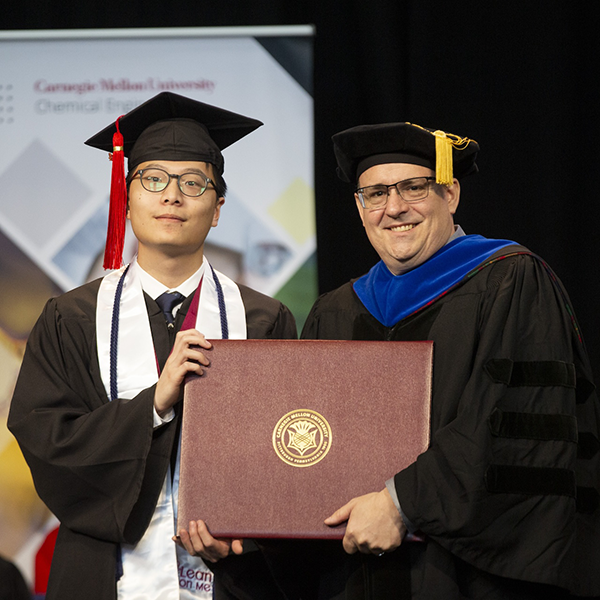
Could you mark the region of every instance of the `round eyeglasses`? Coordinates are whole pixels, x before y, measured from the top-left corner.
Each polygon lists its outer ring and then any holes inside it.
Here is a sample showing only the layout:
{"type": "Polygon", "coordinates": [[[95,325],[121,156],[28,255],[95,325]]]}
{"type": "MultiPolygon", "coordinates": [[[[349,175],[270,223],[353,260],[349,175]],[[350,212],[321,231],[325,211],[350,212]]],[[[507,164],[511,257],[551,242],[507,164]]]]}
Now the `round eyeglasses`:
{"type": "Polygon", "coordinates": [[[435,179],[435,177],[417,177],[400,181],[394,184],[387,185],[381,184],[363,187],[356,190],[358,197],[363,208],[370,209],[382,208],[386,205],[391,188],[395,188],[402,199],[408,203],[417,202],[424,199],[428,196],[430,185],[435,179]]]}
{"type": "Polygon", "coordinates": [[[214,190],[214,182],[201,172],[188,172],[181,174],[171,174],[160,168],[153,167],[139,170],[135,173],[134,177],[139,175],[141,183],[144,189],[150,192],[161,192],[165,190],[170,183],[171,179],[176,179],[179,189],[185,196],[194,197],[199,197],[209,188],[209,184],[213,183],[214,190]]]}

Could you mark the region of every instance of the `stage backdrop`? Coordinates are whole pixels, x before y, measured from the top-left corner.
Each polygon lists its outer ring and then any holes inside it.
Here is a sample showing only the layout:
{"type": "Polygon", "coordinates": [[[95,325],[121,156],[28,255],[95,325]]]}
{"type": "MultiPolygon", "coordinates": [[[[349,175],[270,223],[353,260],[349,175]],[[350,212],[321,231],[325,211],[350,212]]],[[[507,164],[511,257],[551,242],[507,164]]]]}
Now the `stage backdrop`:
{"type": "MultiPolygon", "coordinates": [[[[0,553],[13,557],[31,578],[33,556],[48,525],[46,512],[35,495],[25,464],[5,425],[8,406],[28,333],[48,298],[103,274],[101,266],[107,220],[110,166],[106,153],[85,146],[82,142],[120,116],[165,89],[259,119],[266,125],[225,151],[225,177],[229,189],[218,227],[210,232],[205,252],[215,267],[236,280],[281,299],[293,310],[301,324],[316,295],[312,72],[312,28],[308,26],[265,28],[71,30],[0,33],[0,358],[0,553]]],[[[135,254],[135,238],[128,232],[125,260],[135,254]]]]}

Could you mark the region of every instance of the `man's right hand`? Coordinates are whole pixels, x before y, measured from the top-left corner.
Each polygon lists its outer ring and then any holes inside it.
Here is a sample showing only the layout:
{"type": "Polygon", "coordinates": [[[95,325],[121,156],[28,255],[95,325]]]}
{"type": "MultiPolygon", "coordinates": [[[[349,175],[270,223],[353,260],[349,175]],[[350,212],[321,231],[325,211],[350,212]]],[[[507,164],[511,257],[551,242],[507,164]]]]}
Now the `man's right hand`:
{"type": "Polygon", "coordinates": [[[243,551],[243,540],[239,539],[215,539],[210,533],[206,525],[202,520],[189,522],[189,530],[180,529],[177,534],[173,539],[178,545],[186,549],[191,556],[200,556],[203,560],[214,563],[230,554],[235,554],[240,555],[243,551]]]}
{"type": "Polygon", "coordinates": [[[187,374],[192,374],[202,375],[203,371],[202,366],[208,366],[210,362],[200,349],[210,349],[212,346],[201,333],[194,329],[188,329],[177,333],[172,351],[159,378],[155,391],[154,402],[155,409],[159,416],[163,417],[181,398],[182,385],[187,374]]]}

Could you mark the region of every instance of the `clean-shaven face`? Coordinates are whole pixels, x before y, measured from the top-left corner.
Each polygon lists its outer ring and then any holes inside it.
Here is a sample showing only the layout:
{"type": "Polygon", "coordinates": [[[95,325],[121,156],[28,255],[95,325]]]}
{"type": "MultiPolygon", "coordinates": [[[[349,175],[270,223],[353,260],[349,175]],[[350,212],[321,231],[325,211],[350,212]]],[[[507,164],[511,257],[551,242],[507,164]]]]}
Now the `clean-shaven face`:
{"type": "MultiPolygon", "coordinates": [[[[460,187],[456,178],[450,187],[432,184],[427,197],[422,200],[409,204],[400,197],[395,188],[390,188],[387,204],[381,208],[368,210],[362,207],[356,193],[355,197],[359,213],[370,242],[390,271],[396,276],[413,269],[426,261],[445,244],[454,232],[453,216],[459,203],[460,187]]],[[[357,187],[361,188],[372,185],[383,184],[389,185],[415,177],[428,177],[436,175],[429,168],[405,163],[392,163],[373,166],[361,174],[357,187]]]]}
{"type": "MultiPolygon", "coordinates": [[[[176,178],[171,178],[168,186],[161,192],[150,192],[142,187],[138,175],[131,182],[129,189],[129,205],[127,215],[139,244],[140,252],[149,249],[158,250],[168,256],[190,255],[202,252],[205,239],[211,228],[217,225],[221,207],[224,202],[224,198],[219,198],[212,182],[201,196],[195,197],[186,196],[180,191],[176,178]]],[[[190,172],[200,172],[212,179],[213,175],[212,164],[196,161],[157,161],[146,161],[136,167],[136,171],[150,167],[160,168],[171,174],[177,175],[190,172]]]]}

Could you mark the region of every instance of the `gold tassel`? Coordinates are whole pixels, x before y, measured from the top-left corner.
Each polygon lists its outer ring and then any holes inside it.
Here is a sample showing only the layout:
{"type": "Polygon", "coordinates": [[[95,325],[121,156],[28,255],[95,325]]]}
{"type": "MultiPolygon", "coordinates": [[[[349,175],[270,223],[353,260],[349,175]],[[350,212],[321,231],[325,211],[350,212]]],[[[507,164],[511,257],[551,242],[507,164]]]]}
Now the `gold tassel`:
{"type": "Polygon", "coordinates": [[[451,185],[453,182],[453,142],[442,130],[434,131],[436,151],[436,183],[443,185],[451,185]]]}
{"type": "Polygon", "coordinates": [[[436,183],[444,185],[451,185],[453,182],[453,148],[459,151],[466,149],[473,140],[466,137],[462,138],[450,133],[446,133],[440,130],[433,132],[416,124],[407,122],[407,125],[411,125],[427,132],[435,136],[436,160],[436,183]]]}

